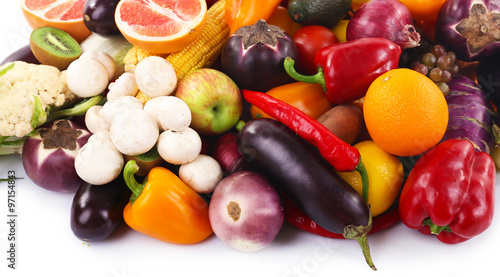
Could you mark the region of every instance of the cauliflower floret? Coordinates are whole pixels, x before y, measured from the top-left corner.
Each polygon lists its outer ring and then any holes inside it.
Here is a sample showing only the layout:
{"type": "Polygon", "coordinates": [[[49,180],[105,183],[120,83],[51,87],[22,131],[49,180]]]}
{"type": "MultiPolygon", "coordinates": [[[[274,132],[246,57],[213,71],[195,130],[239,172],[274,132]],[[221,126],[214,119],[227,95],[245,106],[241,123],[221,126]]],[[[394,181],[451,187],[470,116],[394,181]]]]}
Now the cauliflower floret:
{"type": "MultiPolygon", "coordinates": [[[[34,95],[38,96],[41,102],[43,109],[52,108],[58,108],[69,102],[77,98],[68,88],[65,81],[64,73],[52,66],[32,64],[20,61],[16,61],[13,68],[0,77],[0,136],[12,136],[23,137],[29,134],[33,129],[31,122],[34,113],[35,101],[34,95]]],[[[0,70],[9,65],[1,66],[0,70]]]]}

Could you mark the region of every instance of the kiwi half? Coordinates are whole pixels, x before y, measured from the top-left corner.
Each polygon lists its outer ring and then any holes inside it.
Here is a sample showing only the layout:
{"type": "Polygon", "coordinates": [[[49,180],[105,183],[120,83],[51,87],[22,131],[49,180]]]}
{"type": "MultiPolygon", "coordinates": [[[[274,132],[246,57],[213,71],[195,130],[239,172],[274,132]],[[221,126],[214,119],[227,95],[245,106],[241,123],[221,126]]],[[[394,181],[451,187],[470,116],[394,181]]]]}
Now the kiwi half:
{"type": "Polygon", "coordinates": [[[63,30],[46,26],[33,30],[30,36],[30,47],[37,60],[42,64],[55,66],[60,70],[66,69],[72,61],[76,60],[81,55],[82,51],[79,43],[63,30]]]}

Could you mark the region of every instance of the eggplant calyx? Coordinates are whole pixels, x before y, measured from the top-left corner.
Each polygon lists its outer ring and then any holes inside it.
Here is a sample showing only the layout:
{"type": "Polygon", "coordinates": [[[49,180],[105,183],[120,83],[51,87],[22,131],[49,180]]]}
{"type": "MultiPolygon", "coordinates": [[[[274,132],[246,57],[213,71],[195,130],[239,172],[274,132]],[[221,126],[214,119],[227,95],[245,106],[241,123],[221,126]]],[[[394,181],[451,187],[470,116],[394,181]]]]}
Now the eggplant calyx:
{"type": "Polygon", "coordinates": [[[500,28],[497,23],[500,18],[500,13],[490,11],[482,4],[477,3],[472,6],[468,17],[464,19],[455,27],[458,33],[459,33],[466,39],[469,50],[473,55],[481,51],[484,47],[493,42],[500,40],[500,28]]]}
{"type": "Polygon", "coordinates": [[[377,269],[374,264],[372,260],[369,245],[367,236],[370,231],[372,227],[372,217],[370,212],[368,224],[366,225],[348,225],[344,227],[344,231],[343,236],[347,239],[354,239],[357,241],[361,248],[366,261],[370,268],[376,271],[377,269]]]}
{"type": "Polygon", "coordinates": [[[66,149],[72,151],[77,148],[77,140],[82,134],[82,130],[73,128],[68,120],[58,120],[51,128],[42,128],[38,131],[43,142],[44,149],[53,149],[57,148],[66,149]]]}
{"type": "Polygon", "coordinates": [[[239,36],[243,37],[241,39],[243,47],[246,51],[250,47],[258,43],[276,47],[279,38],[285,37],[285,31],[279,27],[275,25],[269,25],[264,19],[260,19],[257,23],[250,25],[242,27],[236,31],[233,35],[239,36]]]}

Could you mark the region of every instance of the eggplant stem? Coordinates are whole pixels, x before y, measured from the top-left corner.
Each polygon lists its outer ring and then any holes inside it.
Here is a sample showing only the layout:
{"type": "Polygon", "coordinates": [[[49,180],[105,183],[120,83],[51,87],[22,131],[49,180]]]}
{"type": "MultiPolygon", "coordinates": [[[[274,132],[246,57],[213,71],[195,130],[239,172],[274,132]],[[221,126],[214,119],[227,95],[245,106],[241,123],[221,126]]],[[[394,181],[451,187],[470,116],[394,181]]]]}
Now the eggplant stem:
{"type": "Polygon", "coordinates": [[[360,174],[362,182],[362,196],[364,200],[368,203],[369,193],[369,179],[367,171],[365,167],[360,158],[360,160],[358,164],[355,169],[360,174]]]}
{"type": "Polygon", "coordinates": [[[360,225],[356,226],[352,225],[347,225],[344,229],[343,236],[347,239],[355,239],[361,247],[363,255],[367,264],[369,265],[372,270],[376,271],[377,269],[374,264],[372,260],[369,245],[367,236],[371,229],[373,224],[372,219],[371,211],[369,209],[369,218],[367,226],[360,225]]]}
{"type": "Polygon", "coordinates": [[[135,200],[139,197],[143,190],[144,186],[145,185],[140,183],[135,179],[134,174],[135,174],[139,171],[139,167],[136,162],[135,160],[129,160],[124,167],[123,172],[123,177],[125,182],[127,186],[131,191],[132,195],[130,199],[131,204],[133,204],[135,200]]]}
{"type": "Polygon", "coordinates": [[[314,75],[303,75],[299,73],[295,70],[294,65],[295,61],[290,57],[286,57],[284,61],[284,68],[288,75],[295,80],[300,82],[311,83],[320,84],[322,87],[324,92],[328,91],[327,90],[324,75],[323,70],[319,65],[318,68],[318,72],[314,75]]]}
{"type": "Polygon", "coordinates": [[[238,132],[241,131],[241,130],[246,123],[244,120],[239,120],[235,125],[234,127],[238,132]]]}

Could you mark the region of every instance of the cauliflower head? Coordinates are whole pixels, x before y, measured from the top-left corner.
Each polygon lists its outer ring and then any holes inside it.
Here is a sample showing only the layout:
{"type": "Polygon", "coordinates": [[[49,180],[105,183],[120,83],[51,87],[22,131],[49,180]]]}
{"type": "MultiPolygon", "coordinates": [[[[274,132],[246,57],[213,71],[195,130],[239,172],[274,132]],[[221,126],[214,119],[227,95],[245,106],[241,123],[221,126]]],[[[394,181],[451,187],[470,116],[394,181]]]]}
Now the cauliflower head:
{"type": "MultiPolygon", "coordinates": [[[[32,120],[35,113],[35,96],[40,100],[42,107],[45,111],[61,107],[77,98],[69,89],[66,83],[65,76],[65,71],[61,71],[55,67],[51,66],[33,64],[20,61],[15,61],[13,67],[0,77],[0,137],[5,136],[9,136],[24,137],[33,131],[32,120]]],[[[0,71],[8,66],[12,66],[10,63],[0,67],[0,71]]]]}

